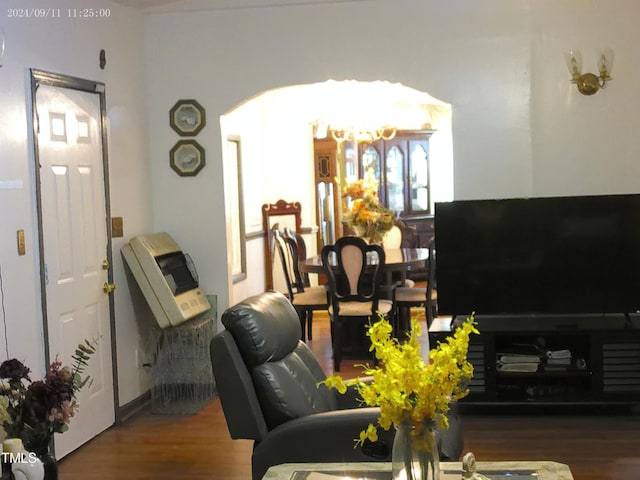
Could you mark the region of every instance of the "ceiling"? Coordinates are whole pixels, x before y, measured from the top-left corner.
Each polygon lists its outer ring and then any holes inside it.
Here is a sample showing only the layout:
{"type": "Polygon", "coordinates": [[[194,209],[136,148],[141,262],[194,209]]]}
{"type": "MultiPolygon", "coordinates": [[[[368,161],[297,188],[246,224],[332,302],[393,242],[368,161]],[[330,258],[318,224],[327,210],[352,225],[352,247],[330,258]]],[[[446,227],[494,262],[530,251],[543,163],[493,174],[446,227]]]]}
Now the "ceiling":
{"type": "Polygon", "coordinates": [[[278,7],[298,5],[353,3],[361,2],[370,0],[112,0],[116,3],[126,6],[138,9],[146,13],[164,13],[186,11],[221,10],[252,8],[278,7]]]}

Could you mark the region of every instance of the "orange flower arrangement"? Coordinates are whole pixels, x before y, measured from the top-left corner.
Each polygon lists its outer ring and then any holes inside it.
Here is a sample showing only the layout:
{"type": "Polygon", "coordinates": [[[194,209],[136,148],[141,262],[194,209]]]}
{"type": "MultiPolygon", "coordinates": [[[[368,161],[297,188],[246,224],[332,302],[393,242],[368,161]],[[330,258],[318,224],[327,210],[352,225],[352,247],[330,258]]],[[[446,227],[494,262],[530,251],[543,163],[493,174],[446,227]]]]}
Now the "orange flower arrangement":
{"type": "Polygon", "coordinates": [[[347,185],[343,194],[343,198],[352,198],[351,206],[345,213],[343,217],[349,227],[353,229],[359,237],[361,237],[373,244],[380,244],[385,233],[390,230],[394,223],[395,217],[393,212],[380,204],[378,193],[378,187],[377,182],[369,178],[357,180],[347,185]]]}

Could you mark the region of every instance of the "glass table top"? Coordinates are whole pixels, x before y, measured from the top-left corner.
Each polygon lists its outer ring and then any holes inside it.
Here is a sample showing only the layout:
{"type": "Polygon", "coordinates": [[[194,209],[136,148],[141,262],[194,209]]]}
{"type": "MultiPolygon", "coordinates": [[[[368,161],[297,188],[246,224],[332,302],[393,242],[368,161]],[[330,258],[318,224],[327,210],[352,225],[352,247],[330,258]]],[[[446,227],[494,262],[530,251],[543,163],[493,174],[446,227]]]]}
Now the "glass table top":
{"type": "MultiPolygon", "coordinates": [[[[262,480],[391,480],[391,462],[347,462],[345,463],[294,463],[275,465],[269,468],[262,480]]],[[[477,472],[493,480],[574,480],[568,465],[552,461],[518,461],[484,462],[480,461],[476,463],[477,472]]],[[[462,480],[462,462],[440,462],[441,474],[441,480],[462,480]]]]}
{"type": "MultiPolygon", "coordinates": [[[[291,480],[391,480],[391,472],[387,471],[369,471],[347,470],[338,472],[336,471],[301,471],[299,470],[292,473],[291,480]]],[[[540,478],[536,470],[518,470],[509,471],[487,470],[478,472],[488,477],[492,480],[531,480],[540,478]]],[[[441,474],[441,480],[462,479],[462,472],[459,470],[442,469],[441,474]]]]}

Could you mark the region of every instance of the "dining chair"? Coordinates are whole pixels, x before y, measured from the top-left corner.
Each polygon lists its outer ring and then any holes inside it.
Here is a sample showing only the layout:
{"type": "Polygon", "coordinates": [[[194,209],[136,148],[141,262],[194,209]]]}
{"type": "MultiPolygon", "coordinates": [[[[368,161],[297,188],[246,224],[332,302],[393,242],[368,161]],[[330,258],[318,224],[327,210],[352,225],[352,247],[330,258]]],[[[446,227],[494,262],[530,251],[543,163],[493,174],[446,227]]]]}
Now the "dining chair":
{"type": "MultiPolygon", "coordinates": [[[[404,223],[397,219],[390,230],[385,233],[382,239],[382,245],[385,250],[392,249],[401,249],[405,244],[405,232],[408,228],[404,223]]],[[[406,273],[395,272],[395,274],[391,277],[398,287],[412,287],[416,284],[413,280],[406,278],[406,273]]]]}
{"type": "Polygon", "coordinates": [[[427,326],[430,327],[433,322],[434,318],[438,316],[437,287],[436,264],[436,257],[435,238],[432,238],[429,244],[429,261],[428,272],[427,295],[427,306],[426,310],[427,322],[427,326]]]}
{"type": "Polygon", "coordinates": [[[296,276],[301,278],[304,287],[310,287],[310,278],[308,272],[301,272],[299,266],[300,260],[307,258],[307,250],[306,243],[303,236],[293,230],[289,227],[285,227],[283,231],[285,237],[294,241],[295,243],[297,254],[297,260],[294,265],[296,276]]]}
{"type": "Polygon", "coordinates": [[[402,244],[402,231],[399,226],[393,225],[383,236],[382,241],[382,245],[384,249],[393,248],[401,248],[402,244]]]}
{"type": "MultiPolygon", "coordinates": [[[[267,203],[262,205],[262,225],[263,231],[268,232],[277,227],[281,223],[285,223],[294,222],[296,231],[299,231],[301,227],[301,212],[302,208],[300,202],[296,201],[290,202],[280,199],[276,203],[272,204],[267,203]]],[[[272,266],[274,261],[275,251],[272,237],[268,234],[267,240],[264,244],[265,276],[265,281],[266,289],[273,289],[274,285],[273,270],[272,266]]]]}
{"type": "Polygon", "coordinates": [[[395,326],[397,329],[396,335],[401,335],[410,329],[410,309],[414,307],[423,307],[425,311],[427,327],[430,327],[437,313],[437,299],[435,255],[435,240],[432,239],[429,244],[429,256],[426,261],[427,278],[427,283],[426,287],[400,287],[395,290],[396,319],[395,326]]]}
{"type": "Polygon", "coordinates": [[[400,218],[396,218],[393,225],[389,231],[384,234],[382,241],[383,248],[418,248],[419,246],[418,234],[415,225],[409,226],[400,218]]]}
{"type": "Polygon", "coordinates": [[[313,312],[319,310],[328,310],[328,297],[326,288],[323,286],[311,287],[305,287],[299,269],[298,249],[295,241],[289,238],[284,237],[279,229],[272,230],[273,237],[283,270],[284,277],[287,288],[288,297],[298,314],[301,326],[301,339],[305,342],[305,336],[308,340],[312,340],[313,312]]]}
{"type": "Polygon", "coordinates": [[[329,305],[328,310],[331,322],[331,335],[333,354],[334,371],[339,372],[345,344],[345,329],[349,321],[357,318],[372,319],[378,314],[383,314],[392,319],[394,315],[393,291],[396,288],[392,285],[386,286],[382,284],[385,256],[384,249],[378,245],[367,244],[362,238],[347,236],[339,239],[332,245],[325,245],[321,252],[321,258],[328,281],[329,293],[329,305]]]}

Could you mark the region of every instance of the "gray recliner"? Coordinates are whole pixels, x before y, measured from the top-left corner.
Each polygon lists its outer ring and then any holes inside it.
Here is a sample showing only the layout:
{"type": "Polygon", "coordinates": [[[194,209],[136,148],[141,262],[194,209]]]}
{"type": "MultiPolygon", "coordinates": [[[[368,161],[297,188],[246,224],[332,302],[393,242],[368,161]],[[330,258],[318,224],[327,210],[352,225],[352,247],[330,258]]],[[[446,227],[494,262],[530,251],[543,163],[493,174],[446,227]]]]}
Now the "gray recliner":
{"type": "MultiPolygon", "coordinates": [[[[394,431],[380,431],[379,441],[354,449],[354,438],[370,423],[375,423],[379,413],[378,408],[358,408],[355,391],[343,395],[316,384],[327,377],[307,345],[300,340],[301,330],[298,315],[288,299],[280,293],[269,291],[250,298],[226,310],[222,316],[222,322],[226,329],[213,337],[210,348],[213,371],[230,435],[234,439],[254,439],[252,459],[252,480],[260,480],[270,466],[285,463],[390,461],[394,431]]],[[[456,415],[450,415],[450,429],[437,435],[441,460],[457,460],[462,452],[462,438],[456,415]]]]}

